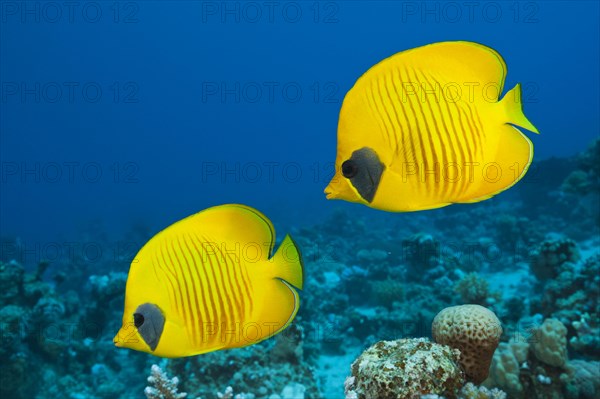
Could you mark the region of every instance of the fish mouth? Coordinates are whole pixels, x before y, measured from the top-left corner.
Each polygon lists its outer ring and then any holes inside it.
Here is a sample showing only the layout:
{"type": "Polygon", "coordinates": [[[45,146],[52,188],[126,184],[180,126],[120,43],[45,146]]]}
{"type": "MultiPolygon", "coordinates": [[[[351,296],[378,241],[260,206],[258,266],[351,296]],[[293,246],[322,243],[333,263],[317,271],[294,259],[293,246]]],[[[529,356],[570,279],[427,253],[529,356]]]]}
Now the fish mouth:
{"type": "Polygon", "coordinates": [[[326,195],[326,199],[336,199],[337,197],[337,193],[329,186],[327,186],[324,191],[325,195],[326,195]]]}
{"type": "Polygon", "coordinates": [[[120,330],[119,333],[117,333],[113,339],[113,342],[116,347],[122,347],[123,345],[121,340],[119,337],[120,330]]]}

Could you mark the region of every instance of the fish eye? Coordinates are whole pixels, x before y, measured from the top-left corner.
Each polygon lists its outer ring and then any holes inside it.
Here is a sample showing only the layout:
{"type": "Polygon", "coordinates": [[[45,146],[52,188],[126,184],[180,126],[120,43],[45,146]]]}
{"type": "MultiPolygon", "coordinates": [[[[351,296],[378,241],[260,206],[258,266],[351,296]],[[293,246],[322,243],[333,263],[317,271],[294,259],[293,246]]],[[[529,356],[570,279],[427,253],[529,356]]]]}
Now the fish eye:
{"type": "Polygon", "coordinates": [[[138,307],[133,315],[134,317],[134,324],[137,329],[137,331],[146,344],[147,344],[151,351],[155,350],[162,335],[165,323],[165,318],[161,310],[157,305],[149,303],[145,303],[138,306],[138,307]]]}
{"type": "Polygon", "coordinates": [[[137,328],[141,327],[144,323],[145,320],[143,315],[139,313],[134,313],[134,324],[136,328],[137,328]]]}
{"type": "Polygon", "coordinates": [[[358,171],[358,167],[356,163],[352,160],[347,160],[342,164],[341,168],[343,176],[347,178],[351,178],[355,176],[356,175],[358,171]]]}

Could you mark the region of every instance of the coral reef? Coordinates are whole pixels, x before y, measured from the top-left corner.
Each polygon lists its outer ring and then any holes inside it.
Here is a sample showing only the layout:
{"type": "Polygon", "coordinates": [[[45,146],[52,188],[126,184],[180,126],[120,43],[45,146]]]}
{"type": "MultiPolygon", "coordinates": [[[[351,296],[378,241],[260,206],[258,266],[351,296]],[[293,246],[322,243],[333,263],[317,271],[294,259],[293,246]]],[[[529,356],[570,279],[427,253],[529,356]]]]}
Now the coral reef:
{"type": "MultiPolygon", "coordinates": [[[[286,386],[295,383],[302,386],[307,398],[318,398],[319,394],[312,368],[308,366],[304,358],[305,354],[304,347],[305,332],[303,328],[295,322],[287,329],[272,340],[248,347],[218,352],[213,352],[200,356],[181,359],[174,359],[169,362],[166,368],[171,374],[187,377],[181,381],[181,389],[193,395],[203,398],[210,398],[224,387],[230,386],[239,395],[244,392],[247,397],[251,394],[259,397],[267,397],[271,395],[282,395],[286,386]]],[[[296,387],[296,392],[301,388],[296,387]]]]}
{"type": "Polygon", "coordinates": [[[405,300],[405,289],[403,284],[399,281],[388,278],[389,279],[381,281],[377,280],[370,282],[373,299],[380,305],[385,306],[389,309],[393,307],[393,302],[399,302],[405,300]]]}
{"type": "Polygon", "coordinates": [[[518,342],[510,342],[508,343],[501,343],[493,356],[493,360],[490,369],[490,376],[486,383],[487,385],[500,387],[512,396],[517,397],[523,393],[523,387],[520,381],[520,366],[525,363],[527,359],[527,354],[529,349],[528,345],[518,342]]]}
{"type": "Polygon", "coordinates": [[[570,348],[584,356],[597,357],[600,353],[600,341],[598,337],[598,320],[600,320],[600,254],[596,253],[576,263],[564,262],[558,269],[558,274],[554,279],[547,281],[542,291],[538,309],[543,315],[559,319],[567,328],[567,338],[571,344],[570,348]]]}
{"type": "Polygon", "coordinates": [[[423,278],[423,270],[432,269],[438,265],[441,259],[441,247],[439,242],[430,234],[418,233],[408,238],[403,241],[403,251],[409,270],[408,276],[412,279],[417,280],[423,278]]]}
{"type": "Polygon", "coordinates": [[[462,388],[459,394],[459,399],[507,399],[506,393],[496,388],[491,389],[481,386],[477,386],[470,382],[462,388]]]}
{"type": "Polygon", "coordinates": [[[483,384],[489,387],[498,387],[507,392],[511,398],[519,399],[538,398],[561,399],[582,399],[592,398],[600,392],[597,378],[600,374],[600,362],[588,362],[581,360],[567,360],[566,328],[560,321],[553,319],[547,319],[537,328],[533,329],[531,337],[517,336],[507,343],[501,343],[494,355],[490,371],[490,376],[483,384]]]}
{"type": "Polygon", "coordinates": [[[454,284],[454,289],[460,296],[464,303],[482,305],[482,306],[494,304],[500,300],[500,292],[492,292],[489,287],[489,283],[484,279],[480,277],[477,273],[473,272],[467,274],[454,284]]]}
{"type": "Polygon", "coordinates": [[[14,301],[21,292],[24,275],[24,268],[14,260],[6,263],[0,261],[0,303],[4,305],[10,301],[14,301]]]}
{"type": "Polygon", "coordinates": [[[596,358],[600,358],[600,329],[598,317],[592,317],[587,313],[583,313],[579,321],[573,321],[571,325],[575,331],[575,335],[572,336],[569,341],[570,347],[577,352],[588,357],[596,358]]]}
{"type": "Polygon", "coordinates": [[[26,382],[31,379],[40,378],[41,369],[29,369],[28,364],[39,360],[42,354],[57,354],[56,350],[52,351],[48,348],[56,348],[60,351],[62,342],[58,339],[51,343],[47,338],[48,329],[43,328],[48,321],[55,321],[64,314],[64,309],[61,304],[51,297],[55,295],[50,286],[41,281],[38,273],[26,273],[24,269],[18,262],[12,260],[6,263],[0,261],[0,287],[3,288],[0,295],[0,324],[2,335],[0,342],[0,354],[3,360],[0,366],[0,397],[32,397],[35,387],[26,382]],[[43,318],[39,322],[34,318],[37,316],[43,318]]]}
{"type": "Polygon", "coordinates": [[[348,377],[345,387],[347,398],[369,399],[373,398],[388,399],[412,399],[418,394],[435,394],[444,395],[450,398],[456,398],[458,392],[464,384],[464,376],[458,364],[460,352],[438,344],[432,343],[425,339],[403,339],[394,341],[380,341],[362,353],[351,366],[352,375],[348,377]]]}
{"type": "Polygon", "coordinates": [[[151,374],[148,378],[148,382],[152,385],[145,388],[144,393],[148,399],[181,399],[186,397],[188,393],[179,393],[177,387],[179,383],[178,377],[174,377],[169,379],[165,372],[157,365],[152,365],[151,370],[151,374]]]}
{"type": "MultiPolygon", "coordinates": [[[[281,334],[251,347],[220,351],[199,356],[159,362],[162,372],[179,377],[179,391],[188,392],[187,398],[259,399],[342,398],[345,378],[352,372],[346,388],[348,397],[360,397],[367,384],[364,372],[356,375],[349,367],[364,349],[383,341],[401,343],[413,370],[423,369],[418,361],[436,353],[441,356],[435,361],[449,368],[442,375],[457,376],[447,393],[443,387],[421,395],[430,398],[503,398],[500,388],[511,399],[594,399],[600,396],[600,238],[600,141],[596,140],[589,149],[574,157],[536,161],[523,181],[490,201],[409,214],[362,213],[348,203],[315,224],[294,228],[291,232],[303,252],[306,282],[298,315],[291,326],[281,334]],[[466,303],[484,305],[500,318],[504,332],[491,360],[488,379],[480,386],[460,382],[475,374],[465,362],[470,355],[459,339],[453,344],[461,350],[462,367],[456,351],[425,339],[439,310],[466,303]],[[452,367],[468,372],[463,378],[452,367]]],[[[68,259],[27,261],[23,253],[33,248],[18,237],[3,237],[0,267],[0,397],[14,399],[48,398],[125,399],[142,396],[147,376],[157,359],[147,354],[115,349],[111,340],[120,324],[126,274],[131,258],[152,232],[139,224],[116,240],[130,248],[94,262],[78,253],[68,259]]],[[[108,254],[114,246],[114,232],[104,231],[98,222],[72,240],[98,243],[108,254]]],[[[444,385],[425,371],[410,386],[444,385]]],[[[395,366],[388,371],[403,380],[411,376],[395,366]]],[[[361,370],[386,378],[385,367],[361,370]]]]}
{"type": "Polygon", "coordinates": [[[498,319],[494,313],[480,305],[463,305],[443,309],[435,318],[432,325],[432,335],[436,343],[450,346],[459,350],[461,354],[460,363],[464,370],[468,381],[478,384],[487,378],[492,357],[502,334],[502,328],[498,319]]]}
{"type": "Polygon", "coordinates": [[[568,364],[569,374],[566,378],[565,395],[566,399],[592,399],[597,398],[600,394],[600,362],[594,361],[573,360],[568,364]]]}
{"type": "Polygon", "coordinates": [[[546,319],[544,322],[535,332],[532,340],[531,349],[536,358],[548,365],[556,367],[563,367],[567,361],[567,343],[566,339],[567,329],[561,322],[555,319],[546,319]]]}
{"type": "Polygon", "coordinates": [[[560,268],[567,262],[575,263],[579,260],[580,254],[576,243],[570,239],[561,237],[547,240],[542,242],[538,248],[531,254],[532,258],[531,269],[535,276],[541,281],[556,278],[561,272],[560,268]]]}
{"type": "Polygon", "coordinates": [[[599,165],[600,161],[600,139],[596,139],[589,147],[589,148],[578,157],[579,168],[573,171],[566,177],[561,186],[561,189],[566,192],[580,195],[593,194],[597,194],[597,190],[600,183],[600,169],[599,165]]]}

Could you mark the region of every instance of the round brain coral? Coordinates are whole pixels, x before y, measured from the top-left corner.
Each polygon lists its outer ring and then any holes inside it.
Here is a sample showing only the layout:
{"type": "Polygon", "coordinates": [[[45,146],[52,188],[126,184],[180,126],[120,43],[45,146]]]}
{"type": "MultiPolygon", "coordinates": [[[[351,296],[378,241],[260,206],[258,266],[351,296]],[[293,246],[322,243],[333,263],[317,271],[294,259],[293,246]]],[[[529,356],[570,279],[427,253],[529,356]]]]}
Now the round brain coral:
{"type": "Polygon", "coordinates": [[[487,378],[491,361],[495,350],[498,345],[502,330],[500,322],[494,313],[486,308],[478,305],[461,305],[447,308],[441,311],[434,319],[432,326],[432,334],[435,342],[460,350],[461,354],[460,362],[465,372],[468,381],[479,384],[487,378]]]}
{"type": "Polygon", "coordinates": [[[352,375],[348,377],[345,384],[346,398],[365,399],[413,399],[425,394],[433,394],[442,395],[449,399],[456,398],[459,390],[464,384],[464,374],[458,363],[460,354],[457,350],[430,342],[426,339],[402,339],[394,341],[380,341],[363,352],[353,363],[351,369],[352,375]]]}

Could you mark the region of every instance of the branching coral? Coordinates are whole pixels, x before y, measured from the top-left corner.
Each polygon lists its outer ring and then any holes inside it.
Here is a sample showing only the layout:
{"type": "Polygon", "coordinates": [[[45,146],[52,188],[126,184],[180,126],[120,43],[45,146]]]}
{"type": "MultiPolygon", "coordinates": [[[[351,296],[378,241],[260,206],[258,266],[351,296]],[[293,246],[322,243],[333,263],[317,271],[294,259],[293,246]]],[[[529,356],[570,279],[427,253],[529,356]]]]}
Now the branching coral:
{"type": "Polygon", "coordinates": [[[186,397],[188,393],[178,393],[177,385],[179,384],[179,380],[177,376],[169,379],[166,373],[157,365],[152,365],[151,370],[151,374],[147,380],[153,386],[147,386],[144,391],[145,394],[148,399],[181,399],[186,397]]]}
{"type": "Polygon", "coordinates": [[[578,246],[573,240],[566,238],[549,239],[541,243],[539,247],[531,253],[532,260],[531,265],[531,270],[541,282],[557,277],[560,272],[560,267],[567,262],[576,263],[580,258],[580,254],[578,246]]]}
{"type": "Polygon", "coordinates": [[[507,399],[507,394],[499,389],[495,388],[491,389],[484,387],[477,386],[469,382],[462,388],[459,395],[459,399],[507,399]]]}
{"type": "Polygon", "coordinates": [[[579,318],[584,313],[596,314],[600,313],[600,303],[599,299],[600,291],[600,256],[596,255],[588,258],[580,265],[567,262],[560,266],[558,276],[545,284],[542,305],[548,315],[555,313],[553,316],[565,320],[573,321],[579,318]]]}
{"type": "Polygon", "coordinates": [[[572,326],[577,334],[569,340],[570,347],[580,353],[590,356],[600,357],[600,327],[598,324],[598,317],[591,317],[587,312],[581,316],[580,320],[572,322],[572,326]]]}
{"type": "Polygon", "coordinates": [[[220,399],[233,399],[233,388],[230,386],[228,386],[223,393],[219,392],[217,393],[217,397],[220,399]]]}
{"type": "Polygon", "coordinates": [[[466,275],[454,285],[454,290],[459,293],[463,302],[468,304],[487,305],[497,302],[500,298],[500,292],[494,292],[490,290],[488,281],[479,276],[479,274],[473,272],[466,275]]]}

